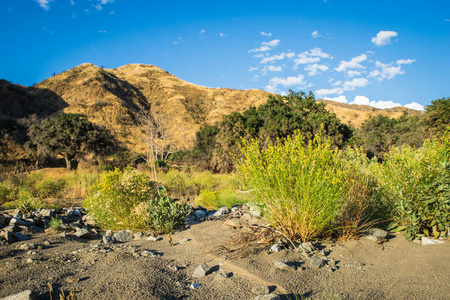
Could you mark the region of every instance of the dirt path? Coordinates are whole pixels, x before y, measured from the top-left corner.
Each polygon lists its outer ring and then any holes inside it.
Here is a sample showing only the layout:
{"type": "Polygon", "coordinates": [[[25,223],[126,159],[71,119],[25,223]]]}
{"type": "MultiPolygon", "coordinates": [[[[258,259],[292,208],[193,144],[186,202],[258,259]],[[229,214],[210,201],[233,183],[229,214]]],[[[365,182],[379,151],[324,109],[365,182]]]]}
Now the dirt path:
{"type": "Polygon", "coordinates": [[[96,246],[99,240],[83,240],[69,234],[65,238],[59,234],[35,234],[30,241],[42,246],[42,249],[25,250],[19,248],[23,241],[0,247],[0,298],[29,289],[39,290],[43,299],[49,299],[47,283],[52,282],[57,291],[75,289],[78,299],[251,299],[256,296],[251,293],[252,288],[262,285],[269,286],[271,292],[282,295],[287,299],[305,298],[324,299],[450,299],[450,244],[430,246],[423,246],[408,242],[401,236],[394,236],[382,246],[364,238],[357,241],[334,244],[330,242],[323,244],[328,259],[333,258],[338,266],[334,272],[327,266],[317,269],[311,268],[309,260],[299,253],[284,249],[276,254],[263,251],[243,258],[229,259],[216,250],[221,246],[229,245],[237,238],[238,230],[223,226],[223,221],[215,220],[193,225],[187,230],[176,233],[172,236],[174,245],[170,247],[166,235],[157,241],[150,241],[145,238],[121,244],[114,244],[110,247],[96,246]],[[214,271],[223,270],[229,277],[223,280],[216,278],[216,272],[201,278],[191,278],[194,271],[201,263],[207,263],[214,271]],[[283,260],[297,269],[292,272],[280,270],[274,267],[274,261],[283,260]],[[161,256],[143,256],[145,250],[153,251],[161,256]],[[189,287],[193,282],[201,285],[195,289],[189,287]],[[27,262],[30,257],[33,261],[27,262]],[[47,247],[45,241],[50,243],[47,247]]]}

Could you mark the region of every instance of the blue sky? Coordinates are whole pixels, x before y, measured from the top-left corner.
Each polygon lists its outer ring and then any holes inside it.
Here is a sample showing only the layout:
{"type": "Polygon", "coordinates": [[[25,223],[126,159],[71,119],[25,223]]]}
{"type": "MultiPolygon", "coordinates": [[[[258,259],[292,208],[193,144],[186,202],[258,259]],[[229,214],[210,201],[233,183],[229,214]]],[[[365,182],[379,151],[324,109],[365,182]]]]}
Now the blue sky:
{"type": "Polygon", "coordinates": [[[256,88],[282,94],[290,90],[314,91],[316,99],[323,98],[348,103],[369,104],[375,107],[384,108],[401,105],[416,108],[430,104],[432,100],[450,96],[450,0],[403,0],[351,1],[347,0],[245,1],[177,1],[111,0],[1,0],[0,13],[1,38],[0,57],[0,78],[28,86],[39,82],[51,76],[86,62],[113,69],[132,62],[155,65],[184,80],[203,86],[242,89],[256,88]]]}

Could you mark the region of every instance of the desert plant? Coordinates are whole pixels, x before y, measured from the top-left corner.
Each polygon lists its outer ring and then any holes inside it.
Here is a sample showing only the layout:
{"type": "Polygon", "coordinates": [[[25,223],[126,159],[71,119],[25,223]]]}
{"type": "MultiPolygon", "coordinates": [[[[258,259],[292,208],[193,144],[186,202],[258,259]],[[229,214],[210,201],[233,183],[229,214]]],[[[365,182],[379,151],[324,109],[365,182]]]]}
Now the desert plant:
{"type": "Polygon", "coordinates": [[[58,217],[51,217],[50,221],[49,222],[48,227],[55,231],[59,231],[60,230],[63,223],[61,219],[58,217]]]}
{"type": "Polygon", "coordinates": [[[111,172],[105,172],[96,185],[94,186],[92,191],[83,203],[99,226],[103,228],[114,229],[143,229],[147,227],[145,218],[146,202],[154,197],[155,191],[155,184],[150,181],[149,177],[129,168],[123,171],[116,169],[111,172]]]}
{"type": "Polygon", "coordinates": [[[440,138],[425,141],[422,148],[416,150],[410,146],[394,147],[385,157],[383,164],[371,163],[371,170],[377,181],[377,194],[379,210],[385,212],[385,218],[392,221],[388,228],[394,231],[405,231],[405,236],[410,240],[434,233],[437,237],[440,231],[445,231],[449,228],[450,216],[450,132],[447,132],[440,138]]]}
{"type": "Polygon", "coordinates": [[[275,144],[269,143],[266,151],[261,151],[256,140],[249,142],[244,141],[241,150],[243,157],[237,163],[239,173],[249,189],[253,189],[254,200],[262,206],[264,216],[275,229],[290,239],[304,241],[312,238],[326,231],[337,217],[343,205],[343,197],[345,189],[346,171],[339,151],[331,149],[329,139],[325,140],[318,133],[304,148],[304,138],[298,131],[294,136],[286,138],[285,143],[279,142],[275,144]]]}
{"type": "Polygon", "coordinates": [[[185,218],[190,214],[190,207],[187,203],[180,201],[176,202],[169,196],[167,196],[165,188],[158,188],[158,191],[155,197],[146,203],[146,224],[149,228],[157,233],[172,233],[175,228],[183,223],[185,218]]]}

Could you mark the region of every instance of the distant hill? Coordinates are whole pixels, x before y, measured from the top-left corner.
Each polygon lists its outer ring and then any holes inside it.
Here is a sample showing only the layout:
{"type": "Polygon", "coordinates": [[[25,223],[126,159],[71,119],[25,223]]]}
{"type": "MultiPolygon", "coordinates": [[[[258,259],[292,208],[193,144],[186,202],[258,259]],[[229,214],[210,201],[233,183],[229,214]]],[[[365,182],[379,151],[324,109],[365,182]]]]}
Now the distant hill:
{"type": "MultiPolygon", "coordinates": [[[[216,124],[221,121],[222,116],[235,111],[240,113],[253,105],[257,106],[266,102],[269,93],[261,90],[236,90],[225,88],[209,88],[186,82],[155,66],[139,64],[126,65],[115,69],[103,69],[91,64],[82,64],[30,87],[26,87],[10,83],[5,80],[0,80],[0,118],[22,118],[33,114],[44,117],[61,110],[67,113],[77,113],[85,115],[91,122],[105,126],[113,131],[116,137],[134,151],[143,152],[145,148],[143,134],[137,125],[137,113],[151,109],[158,114],[170,133],[174,143],[181,147],[189,148],[194,141],[195,133],[201,125],[216,124]]],[[[398,117],[402,115],[420,115],[421,112],[401,107],[387,110],[376,109],[368,106],[350,105],[318,99],[326,104],[326,108],[332,111],[345,123],[351,124],[357,127],[369,117],[381,114],[392,117],[398,117]]]]}

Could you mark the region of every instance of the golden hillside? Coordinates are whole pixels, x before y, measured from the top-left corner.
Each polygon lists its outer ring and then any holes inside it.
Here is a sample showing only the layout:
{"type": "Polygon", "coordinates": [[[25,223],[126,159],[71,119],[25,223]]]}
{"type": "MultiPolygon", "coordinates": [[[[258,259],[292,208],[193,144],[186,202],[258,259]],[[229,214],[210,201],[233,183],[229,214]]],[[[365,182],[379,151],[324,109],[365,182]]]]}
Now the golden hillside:
{"type": "MultiPolygon", "coordinates": [[[[24,117],[33,113],[43,117],[62,109],[67,113],[77,113],[85,115],[91,122],[105,126],[113,131],[116,138],[135,151],[144,152],[144,135],[138,126],[137,118],[138,112],[151,110],[159,116],[174,142],[177,146],[188,148],[192,145],[196,132],[201,125],[219,123],[223,115],[233,112],[241,112],[253,105],[257,106],[266,102],[269,93],[261,90],[236,90],[224,88],[210,88],[196,85],[182,80],[155,66],[139,64],[132,64],[113,69],[103,69],[91,64],[83,64],[30,87],[25,87],[9,83],[3,80],[0,85],[0,109],[10,111],[2,116],[11,118],[24,117]]],[[[381,114],[392,117],[398,117],[402,115],[420,115],[420,112],[405,108],[382,110],[366,106],[350,105],[322,100],[318,100],[324,102],[327,108],[335,113],[344,122],[357,127],[369,117],[381,114]]]]}

